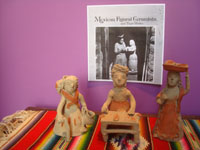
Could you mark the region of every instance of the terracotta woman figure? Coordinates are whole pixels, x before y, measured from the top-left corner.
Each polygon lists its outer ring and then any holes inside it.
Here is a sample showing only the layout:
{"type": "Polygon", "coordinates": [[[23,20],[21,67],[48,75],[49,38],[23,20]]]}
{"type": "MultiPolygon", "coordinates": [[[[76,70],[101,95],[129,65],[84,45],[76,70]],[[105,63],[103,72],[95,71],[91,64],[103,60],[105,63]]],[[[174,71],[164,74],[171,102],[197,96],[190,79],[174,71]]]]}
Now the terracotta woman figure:
{"type": "Polygon", "coordinates": [[[112,69],[112,81],[113,79],[114,88],[110,90],[106,101],[103,105],[101,110],[102,112],[115,111],[125,111],[129,113],[127,114],[134,114],[136,105],[135,99],[131,92],[126,88],[128,70],[128,67],[117,64],[115,64],[112,69]]]}
{"type": "Polygon", "coordinates": [[[57,81],[56,84],[56,88],[58,92],[61,96],[61,99],[59,104],[57,108],[57,114],[54,129],[54,133],[60,136],[65,137],[67,141],[69,141],[71,136],[78,136],[82,134],[82,133],[86,131],[86,129],[84,125],[83,118],[82,114],[81,114],[79,101],[79,99],[83,109],[87,111],[88,111],[83,95],[78,91],[78,79],[74,76],[64,76],[62,79],[57,81]]]}
{"type": "Polygon", "coordinates": [[[158,94],[156,98],[157,102],[160,106],[159,107],[158,118],[155,125],[153,132],[153,136],[168,141],[177,141],[181,139],[183,137],[182,122],[180,110],[180,106],[182,98],[182,97],[188,93],[190,88],[190,84],[188,70],[188,65],[175,63],[174,61],[168,60],[170,61],[166,61],[164,65],[164,69],[168,71],[167,80],[167,84],[165,88],[158,94]],[[186,81],[186,89],[184,89],[181,83],[181,79],[180,72],[186,72],[186,77],[185,75],[186,81]]]}

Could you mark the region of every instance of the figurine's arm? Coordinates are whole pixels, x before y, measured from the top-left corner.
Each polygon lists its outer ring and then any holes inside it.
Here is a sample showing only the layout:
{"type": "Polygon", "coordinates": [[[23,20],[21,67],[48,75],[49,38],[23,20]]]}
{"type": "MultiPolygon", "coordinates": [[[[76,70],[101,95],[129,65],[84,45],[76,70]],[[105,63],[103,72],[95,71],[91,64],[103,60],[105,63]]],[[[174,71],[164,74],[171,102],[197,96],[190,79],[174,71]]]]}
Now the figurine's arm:
{"type": "Polygon", "coordinates": [[[186,85],[186,89],[184,90],[184,94],[187,94],[189,92],[190,88],[190,83],[189,74],[187,70],[185,77],[186,81],[185,80],[186,85]]]}
{"type": "Polygon", "coordinates": [[[103,105],[101,109],[101,112],[106,112],[104,113],[108,112],[108,107],[110,104],[112,100],[112,96],[113,94],[112,89],[109,93],[106,101],[103,105]]]}
{"type": "Polygon", "coordinates": [[[161,105],[162,104],[166,101],[164,100],[167,100],[168,99],[166,94],[164,93],[165,89],[165,87],[156,97],[156,102],[161,105]]]}
{"type": "Polygon", "coordinates": [[[63,120],[61,119],[65,116],[61,113],[63,113],[63,108],[66,102],[64,97],[62,94],[60,102],[57,108],[57,116],[59,120],[63,120]]]}
{"type": "Polygon", "coordinates": [[[136,103],[135,99],[131,92],[129,90],[128,92],[130,103],[130,108],[128,112],[128,114],[132,114],[133,115],[135,113],[136,103]]]}
{"type": "Polygon", "coordinates": [[[82,108],[83,108],[87,110],[87,106],[83,95],[80,93],[79,94],[79,98],[82,108]]]}

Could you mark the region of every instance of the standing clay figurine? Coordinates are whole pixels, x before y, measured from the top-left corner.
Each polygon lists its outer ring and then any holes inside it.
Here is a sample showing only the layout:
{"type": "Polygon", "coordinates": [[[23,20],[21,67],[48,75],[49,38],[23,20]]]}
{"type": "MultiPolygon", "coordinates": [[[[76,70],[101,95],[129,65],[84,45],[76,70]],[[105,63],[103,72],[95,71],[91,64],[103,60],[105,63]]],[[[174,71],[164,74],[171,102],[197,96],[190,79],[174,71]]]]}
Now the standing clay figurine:
{"type": "Polygon", "coordinates": [[[102,112],[115,111],[125,111],[129,113],[127,114],[134,114],[136,105],[135,99],[133,95],[131,93],[126,87],[127,79],[127,75],[129,70],[128,67],[117,64],[115,64],[112,69],[112,81],[113,79],[114,88],[110,90],[106,101],[103,105],[101,110],[102,112]]]}
{"type": "Polygon", "coordinates": [[[64,76],[62,79],[57,81],[56,84],[56,89],[61,96],[61,99],[59,104],[57,108],[57,114],[54,129],[54,133],[60,136],[65,137],[67,141],[69,141],[71,136],[78,136],[80,135],[87,130],[85,127],[86,122],[84,121],[90,118],[91,120],[94,115],[93,111],[88,111],[83,95],[78,91],[78,79],[74,76],[64,76]],[[82,114],[80,108],[79,99],[82,106],[82,114]]]}
{"type": "Polygon", "coordinates": [[[185,95],[189,92],[190,88],[190,83],[188,71],[188,65],[186,64],[182,64],[176,63],[171,60],[167,60],[164,65],[164,69],[168,71],[167,80],[167,84],[165,88],[157,95],[156,100],[159,105],[158,119],[157,119],[153,132],[153,136],[167,141],[177,141],[181,139],[183,137],[182,122],[180,110],[180,106],[182,98],[185,95]],[[186,77],[186,89],[184,89],[181,83],[181,79],[180,72],[186,72],[185,79],[186,77]]]}

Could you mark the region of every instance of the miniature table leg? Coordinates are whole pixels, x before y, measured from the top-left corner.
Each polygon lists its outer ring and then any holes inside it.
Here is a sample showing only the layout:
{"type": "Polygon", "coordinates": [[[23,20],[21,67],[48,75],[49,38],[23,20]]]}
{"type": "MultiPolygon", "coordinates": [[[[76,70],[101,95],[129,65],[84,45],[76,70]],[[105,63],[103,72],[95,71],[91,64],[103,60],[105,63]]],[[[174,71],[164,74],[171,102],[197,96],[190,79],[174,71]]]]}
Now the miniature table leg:
{"type": "Polygon", "coordinates": [[[108,139],[108,134],[102,134],[103,138],[103,139],[106,143],[108,139]]]}
{"type": "Polygon", "coordinates": [[[139,138],[139,132],[140,134],[139,129],[139,125],[138,124],[134,124],[133,128],[136,132],[134,134],[134,141],[135,143],[139,143],[140,139],[139,138]]]}
{"type": "Polygon", "coordinates": [[[134,141],[135,143],[139,143],[139,134],[134,134],[134,141]]]}
{"type": "Polygon", "coordinates": [[[106,128],[107,128],[107,124],[103,123],[101,125],[101,131],[103,138],[103,139],[106,143],[108,139],[108,133],[105,132],[106,128]]]}

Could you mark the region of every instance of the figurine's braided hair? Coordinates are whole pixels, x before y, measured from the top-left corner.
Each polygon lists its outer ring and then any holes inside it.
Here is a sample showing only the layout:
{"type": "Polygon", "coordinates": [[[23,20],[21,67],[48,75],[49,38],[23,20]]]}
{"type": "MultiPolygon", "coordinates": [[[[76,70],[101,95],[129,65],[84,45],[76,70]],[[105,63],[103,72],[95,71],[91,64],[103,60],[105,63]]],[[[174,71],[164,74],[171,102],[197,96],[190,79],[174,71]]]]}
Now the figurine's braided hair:
{"type": "Polygon", "coordinates": [[[123,66],[119,64],[115,64],[112,69],[111,74],[112,72],[112,78],[116,72],[121,72],[126,74],[127,77],[128,73],[129,70],[127,66],[123,66]]]}
{"type": "Polygon", "coordinates": [[[78,78],[76,76],[70,75],[64,75],[62,79],[58,80],[56,83],[56,89],[59,94],[61,94],[61,90],[63,90],[65,85],[66,84],[75,83],[73,82],[77,83],[78,82],[78,78]]]}
{"type": "MultiPolygon", "coordinates": [[[[127,75],[126,76],[127,78],[128,72],[129,70],[127,66],[123,66],[119,64],[115,64],[112,69],[111,74],[112,74],[112,78],[113,78],[115,73],[117,72],[121,72],[127,75]]],[[[114,87],[116,87],[115,82],[113,82],[114,87]]],[[[126,83],[125,82],[124,87],[126,87],[126,83]]]]}

